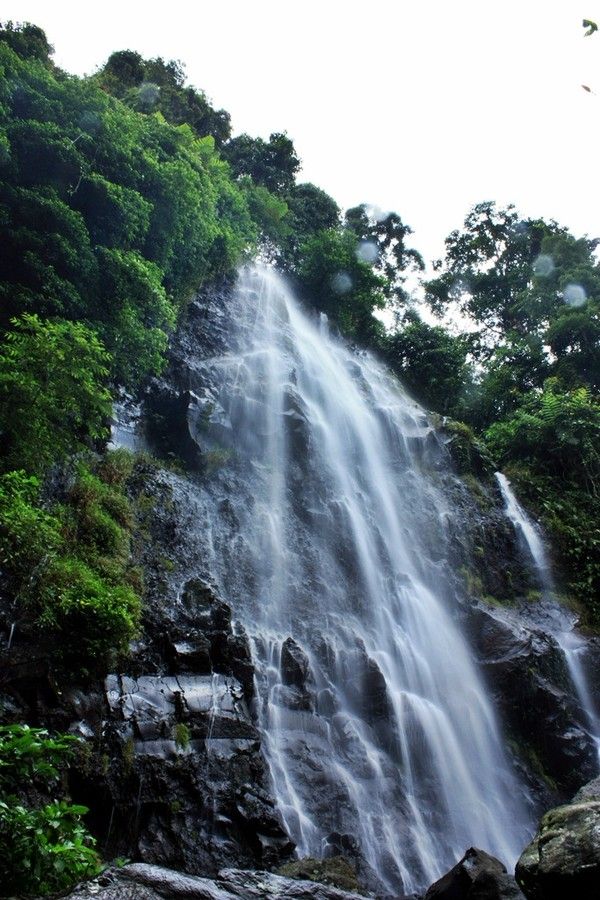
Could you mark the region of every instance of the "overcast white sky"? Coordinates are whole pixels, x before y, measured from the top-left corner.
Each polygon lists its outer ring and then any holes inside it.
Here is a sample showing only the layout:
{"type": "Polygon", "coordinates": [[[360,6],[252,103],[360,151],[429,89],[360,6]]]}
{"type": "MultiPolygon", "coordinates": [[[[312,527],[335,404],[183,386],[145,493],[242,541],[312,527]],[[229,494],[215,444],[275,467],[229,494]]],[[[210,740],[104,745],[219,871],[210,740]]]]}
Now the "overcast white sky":
{"type": "Polygon", "coordinates": [[[600,34],[583,39],[582,18],[600,21],[600,0],[364,0],[214,0],[143,2],[136,0],[78,0],[3,0],[1,18],[39,23],[55,47],[55,63],[76,74],[91,73],[116,49],[134,48],[143,55],[182,59],[190,81],[231,114],[234,130],[267,137],[271,131],[288,131],[303,161],[302,179],[316,182],[345,207],[364,201],[397,211],[415,231],[413,244],[429,259],[442,252],[444,236],[461,223],[471,204],[487,199],[515,203],[524,214],[557,219],[578,234],[600,235],[600,34]],[[580,85],[589,85],[596,93],[587,93],[580,85]]]}

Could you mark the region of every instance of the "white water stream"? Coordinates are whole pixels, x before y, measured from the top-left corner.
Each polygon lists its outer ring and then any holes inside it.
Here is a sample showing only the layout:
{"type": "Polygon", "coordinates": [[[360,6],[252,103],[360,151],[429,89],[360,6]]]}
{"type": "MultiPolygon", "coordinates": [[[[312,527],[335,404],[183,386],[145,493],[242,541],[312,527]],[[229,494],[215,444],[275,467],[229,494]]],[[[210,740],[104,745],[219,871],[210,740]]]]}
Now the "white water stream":
{"type": "Polygon", "coordinates": [[[422,889],[455,863],[470,845],[485,848],[511,866],[528,840],[531,823],[522,790],[505,754],[497,720],[454,615],[457,601],[450,586],[447,544],[454,512],[432,477],[435,466],[446,465],[444,454],[422,411],[372,356],[353,353],[303,312],[281,279],[266,268],[243,271],[228,316],[232,331],[229,351],[200,362],[207,382],[218,386],[218,411],[210,419],[231,424],[230,442],[234,460],[210,489],[219,514],[205,510],[207,554],[220,589],[252,636],[257,674],[258,712],[276,798],[300,855],[322,856],[329,844],[351,834],[371,867],[391,891],[422,889]],[[289,648],[301,662],[289,668],[289,648]]]}
{"type": "MultiPolygon", "coordinates": [[[[600,766],[600,708],[591,693],[585,667],[586,642],[572,627],[562,630],[558,629],[554,632],[554,636],[564,655],[573,686],[586,717],[590,735],[596,744],[600,766]]],[[[505,504],[506,513],[514,525],[517,534],[521,536],[544,594],[551,596],[554,591],[551,569],[544,545],[538,530],[522,508],[510,486],[508,479],[501,473],[497,471],[496,476],[505,504]]]]}

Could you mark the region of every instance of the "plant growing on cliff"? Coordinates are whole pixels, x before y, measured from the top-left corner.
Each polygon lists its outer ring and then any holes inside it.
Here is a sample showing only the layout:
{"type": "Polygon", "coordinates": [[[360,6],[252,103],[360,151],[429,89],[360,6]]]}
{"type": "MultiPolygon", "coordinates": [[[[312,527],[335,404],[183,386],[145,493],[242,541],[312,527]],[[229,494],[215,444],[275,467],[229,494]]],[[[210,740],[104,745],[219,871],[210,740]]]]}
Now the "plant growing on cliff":
{"type": "Polygon", "coordinates": [[[26,725],[0,726],[0,896],[30,894],[41,895],[70,888],[80,879],[95,875],[99,870],[99,858],[94,848],[95,843],[81,820],[88,810],[82,806],[72,805],[65,799],[40,804],[39,798],[51,790],[56,791],[60,775],[68,765],[76,738],[62,734],[50,736],[46,730],[30,728],[26,725]]]}
{"type": "Polygon", "coordinates": [[[131,504],[126,492],[126,483],[132,472],[133,456],[117,450],[96,463],[79,463],[76,474],[61,503],[45,510],[40,504],[38,480],[21,472],[10,472],[0,477],[0,561],[17,600],[17,617],[35,632],[56,666],[75,674],[84,675],[104,666],[113,655],[125,652],[139,625],[141,584],[139,573],[131,563],[131,542],[134,520],[131,504]]]}

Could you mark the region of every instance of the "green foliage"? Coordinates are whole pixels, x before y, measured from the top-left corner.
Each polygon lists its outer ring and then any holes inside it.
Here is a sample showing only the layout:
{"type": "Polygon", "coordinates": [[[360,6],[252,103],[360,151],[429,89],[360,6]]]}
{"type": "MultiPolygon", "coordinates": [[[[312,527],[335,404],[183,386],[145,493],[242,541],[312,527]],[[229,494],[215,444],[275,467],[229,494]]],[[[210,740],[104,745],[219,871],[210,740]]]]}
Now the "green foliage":
{"type": "Polygon", "coordinates": [[[582,25],[586,29],[585,36],[590,36],[595,33],[598,29],[598,25],[594,22],[588,19],[583,19],[582,25]]]}
{"type": "Polygon", "coordinates": [[[48,42],[45,34],[42,29],[32,23],[15,23],[8,21],[0,25],[0,41],[5,43],[16,53],[24,59],[35,59],[48,63],[49,57],[53,54],[53,49],[48,42]]]}
{"type": "Polygon", "coordinates": [[[250,176],[256,185],[261,185],[274,194],[287,195],[294,186],[295,177],[301,166],[292,141],[286,134],[271,133],[268,143],[261,138],[253,138],[246,134],[231,139],[223,148],[223,155],[230,165],[234,177],[250,176]]]}
{"type": "Polygon", "coordinates": [[[95,875],[99,870],[99,858],[94,849],[94,841],[81,821],[87,811],[86,807],[69,805],[66,799],[32,807],[21,798],[35,787],[37,795],[46,788],[56,789],[58,779],[68,762],[77,739],[70,735],[61,734],[51,737],[46,730],[30,728],[26,725],[0,726],[0,892],[0,896],[31,894],[38,895],[68,889],[81,879],[95,875]]]}
{"type": "Polygon", "coordinates": [[[71,805],[64,801],[50,803],[39,809],[29,809],[12,799],[0,800],[0,896],[8,897],[23,893],[39,895],[67,889],[85,878],[92,877],[100,871],[99,858],[94,848],[95,842],[81,821],[82,816],[87,812],[87,807],[71,805]]]}
{"type": "Polygon", "coordinates": [[[36,315],[24,314],[20,320],[13,320],[13,327],[0,351],[0,415],[4,428],[0,441],[6,467],[23,467],[38,474],[64,455],[81,450],[92,441],[107,435],[106,423],[111,411],[110,393],[105,385],[110,358],[93,332],[79,323],[58,321],[42,322],[36,315]]]}
{"type": "Polygon", "coordinates": [[[373,317],[374,310],[384,308],[386,280],[374,272],[371,266],[357,256],[358,240],[351,231],[330,229],[316,233],[301,248],[302,261],[297,272],[297,279],[304,295],[315,308],[326,313],[346,336],[365,341],[374,341],[382,332],[381,324],[373,317]]]}
{"type": "Polygon", "coordinates": [[[189,727],[184,723],[177,723],[173,728],[173,738],[176,744],[179,749],[185,750],[189,747],[191,739],[191,733],[189,727]]]}
{"type": "Polygon", "coordinates": [[[556,379],[549,379],[542,394],[531,394],[510,418],[495,423],[486,431],[486,438],[492,451],[501,462],[516,458],[529,461],[535,465],[536,470],[558,477],[571,479],[576,483],[588,488],[594,495],[600,492],[600,400],[584,387],[564,392],[556,379]]]}
{"type": "Polygon", "coordinates": [[[47,782],[58,780],[61,769],[72,754],[73,745],[78,739],[65,733],[50,737],[46,729],[32,728],[27,725],[13,724],[0,727],[0,785],[3,789],[36,779],[43,779],[47,782]]]}
{"type": "Polygon", "coordinates": [[[521,218],[513,207],[500,211],[492,202],[477,205],[467,217],[463,231],[452,232],[446,243],[446,260],[437,264],[439,274],[425,286],[432,309],[469,320],[469,333],[463,336],[478,367],[458,410],[485,438],[490,451],[518,484],[520,495],[528,501],[550,536],[559,580],[583,611],[588,623],[600,627],[600,608],[597,598],[600,591],[599,535],[600,457],[600,267],[594,254],[598,241],[575,237],[555,223],[521,218]]]}
{"type": "Polygon", "coordinates": [[[113,584],[81,560],[73,557],[59,557],[49,561],[40,574],[24,587],[21,593],[22,600],[34,613],[38,627],[56,640],[55,656],[66,665],[84,673],[99,667],[112,653],[125,653],[129,641],[136,632],[140,609],[139,597],[127,584],[113,584]]]}
{"type": "Polygon", "coordinates": [[[49,554],[56,553],[63,543],[58,520],[39,506],[39,481],[34,477],[26,475],[23,471],[13,471],[0,476],[0,563],[5,572],[9,572],[13,583],[18,584],[49,554]]]}
{"type": "Polygon", "coordinates": [[[102,88],[117,97],[137,111],[148,114],[160,112],[168,122],[174,125],[188,124],[199,138],[211,135],[219,147],[229,139],[231,130],[229,114],[223,110],[215,110],[203,92],[185,84],[185,70],[179,61],[165,61],[161,57],[145,61],[137,52],[127,50],[113,53],[95,78],[102,88]]]}
{"type": "Polygon", "coordinates": [[[148,374],[160,372],[169,333],[183,304],[207,280],[231,272],[257,237],[257,228],[250,216],[246,192],[232,180],[229,169],[215,148],[228,138],[228,116],[214,111],[201,94],[185,86],[181,66],[158,59],[146,61],[131,53],[115,54],[101,73],[89,79],[70,78],[29,54],[17,54],[12,45],[25,34],[8,27],[0,31],[0,64],[7,84],[19,83],[19,91],[5,90],[0,97],[0,237],[4,249],[0,259],[0,295],[3,323],[9,327],[11,319],[33,311],[39,316],[75,319],[97,331],[109,352],[112,379],[133,389],[148,374]],[[158,86],[160,115],[135,111],[131,95],[151,80],[158,86]],[[108,95],[111,89],[121,100],[108,95]]]}
{"type": "Polygon", "coordinates": [[[252,220],[258,224],[262,244],[267,247],[271,255],[276,255],[276,249],[291,236],[291,230],[288,214],[288,204],[284,200],[267,190],[264,186],[255,184],[249,176],[242,176],[238,182],[244,192],[252,220]]]}
{"type": "Polygon", "coordinates": [[[463,422],[448,419],[444,419],[441,425],[444,435],[447,439],[447,447],[458,472],[462,475],[470,475],[474,473],[480,476],[488,475],[494,471],[494,465],[488,449],[484,442],[476,435],[470,427],[463,422]]]}
{"type": "Polygon", "coordinates": [[[403,223],[401,217],[395,212],[382,214],[362,204],[346,212],[345,221],[347,227],[352,230],[360,242],[358,254],[370,258],[372,253],[375,271],[386,279],[388,295],[397,305],[406,301],[407,295],[403,285],[406,277],[405,273],[413,269],[421,272],[424,268],[423,259],[417,251],[407,246],[406,240],[412,232],[411,228],[403,223]]]}
{"type": "Polygon", "coordinates": [[[289,213],[285,221],[287,229],[279,238],[282,255],[282,262],[285,269],[296,271],[302,262],[301,248],[308,239],[321,231],[338,228],[340,221],[340,209],[332,198],[319,188],[309,182],[291,186],[286,198],[289,213]]]}
{"type": "Polygon", "coordinates": [[[381,346],[387,362],[414,396],[427,407],[443,414],[456,413],[464,393],[467,376],[466,358],[468,349],[465,341],[448,333],[441,326],[431,326],[413,314],[405,326],[387,335],[381,346]]]}
{"type": "Polygon", "coordinates": [[[108,454],[92,468],[81,463],[61,505],[45,511],[40,505],[38,480],[18,471],[0,476],[0,551],[3,570],[18,601],[17,614],[25,625],[33,630],[57,667],[79,676],[102,669],[114,655],[124,653],[137,630],[140,612],[140,575],[131,563],[131,544],[134,521],[132,506],[126,494],[128,480],[133,471],[133,458],[123,450],[108,454]]]}
{"type": "Polygon", "coordinates": [[[600,526],[600,400],[585,387],[564,391],[556,379],[549,379],[542,394],[534,394],[527,398],[511,417],[490,425],[485,435],[492,451],[504,466],[508,466],[519,487],[520,495],[528,499],[547,530],[565,586],[583,609],[587,624],[600,628],[600,526]]]}

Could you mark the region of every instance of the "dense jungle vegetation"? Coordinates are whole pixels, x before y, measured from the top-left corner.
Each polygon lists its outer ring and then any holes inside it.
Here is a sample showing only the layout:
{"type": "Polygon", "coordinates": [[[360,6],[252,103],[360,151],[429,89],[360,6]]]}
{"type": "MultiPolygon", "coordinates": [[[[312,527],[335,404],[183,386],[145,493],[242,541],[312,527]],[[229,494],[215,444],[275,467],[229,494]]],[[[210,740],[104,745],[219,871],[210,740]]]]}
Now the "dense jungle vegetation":
{"type": "MultiPolygon", "coordinates": [[[[446,254],[424,285],[425,301],[440,323],[432,325],[409,295],[406,284],[424,270],[424,260],[410,244],[410,229],[395,212],[379,216],[365,204],[345,212],[318,186],[297,181],[301,165],[290,137],[276,132],[267,139],[231,135],[230,117],[190,85],[180,63],[118,51],[92,77],[76,78],[55,67],[46,35],[36,26],[6,23],[0,30],[0,323],[3,335],[0,351],[0,556],[2,591],[15,598],[16,619],[45,643],[56,673],[84,678],[106,667],[137,632],[143,586],[130,553],[135,513],[130,484],[135,461],[125,452],[103,454],[113,398],[120,390],[136,391],[163,367],[169,336],[195,292],[208,282],[232,276],[238,264],[260,252],[287,274],[306,303],[323,312],[351,340],[380,354],[425,407],[465,424],[462,432],[483,443],[548,531],[565,595],[577,605],[587,626],[600,627],[600,275],[595,240],[573,235],[556,223],[530,219],[490,202],[480,203],[446,242],[446,254]],[[385,327],[378,312],[392,312],[393,328],[385,327]]],[[[73,808],[31,810],[22,798],[8,793],[0,804],[0,844],[19,833],[19,865],[35,869],[41,889],[59,889],[95,865],[95,855],[73,808]],[[31,862],[32,843],[23,837],[51,816],[73,853],[61,853],[60,866],[46,845],[31,862]]],[[[50,753],[51,761],[36,777],[58,778],[50,739],[41,733],[0,733],[0,772],[7,783],[15,741],[22,741],[21,767],[50,753]]]]}

